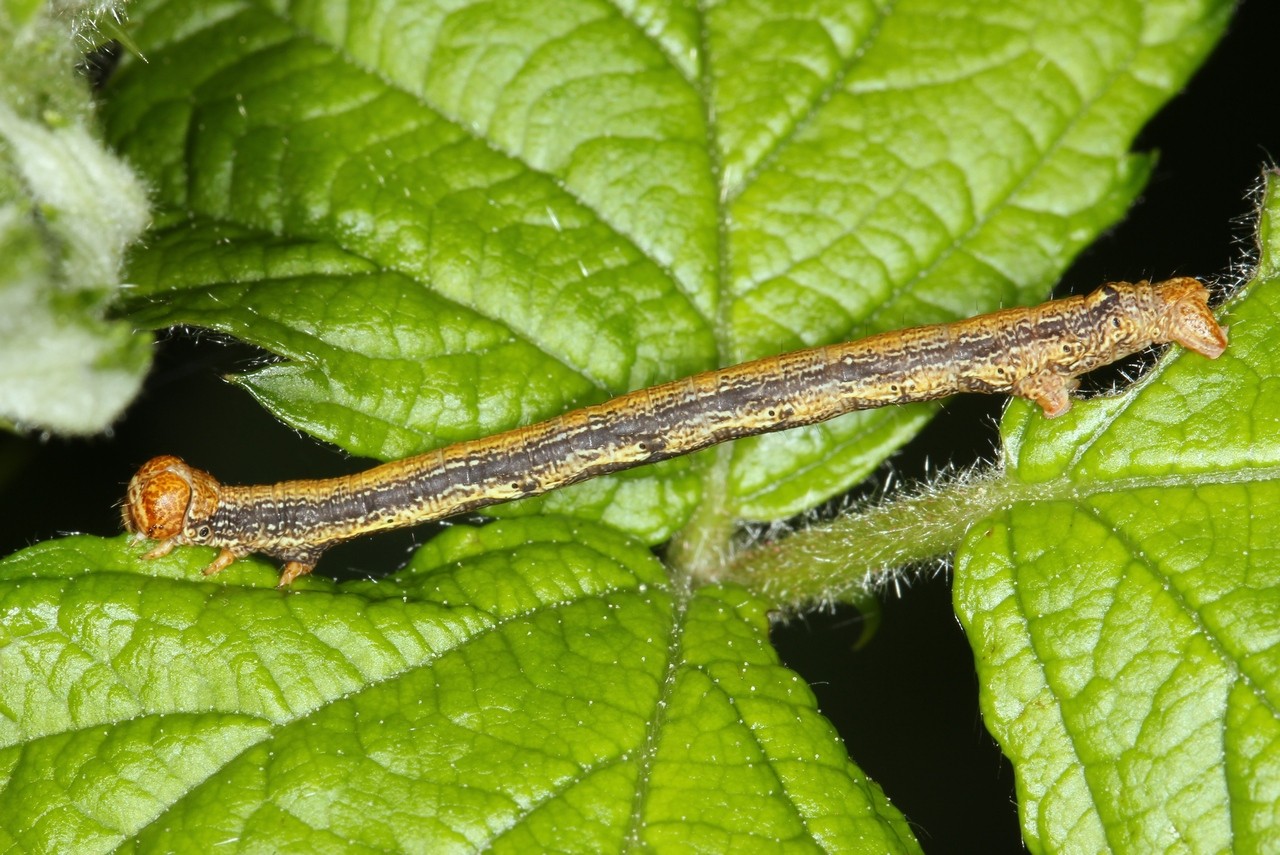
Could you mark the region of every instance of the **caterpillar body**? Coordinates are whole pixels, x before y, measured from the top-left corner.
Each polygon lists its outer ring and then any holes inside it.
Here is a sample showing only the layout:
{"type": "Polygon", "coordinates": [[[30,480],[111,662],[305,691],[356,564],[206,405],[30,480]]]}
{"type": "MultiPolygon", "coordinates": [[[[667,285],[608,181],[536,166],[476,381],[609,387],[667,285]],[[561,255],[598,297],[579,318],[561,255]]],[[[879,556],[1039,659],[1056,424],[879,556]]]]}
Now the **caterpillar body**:
{"type": "Polygon", "coordinates": [[[1012,308],[957,322],[918,327],[761,359],[642,389],[538,423],[381,465],[348,477],[232,487],[170,455],[153,458],[132,477],[123,510],[124,527],[138,536],[160,541],[145,557],[163,556],[179,545],[200,544],[221,549],[204,573],[213,574],[252,552],[283,560],[281,587],[310,572],[327,547],[370,533],[409,526],[552,490],[596,476],[683,455],[729,440],[820,422],[851,411],[940,398],[961,392],[1009,393],[1031,399],[1050,419],[1068,411],[1078,376],[1158,343],[1174,342],[1213,359],[1227,347],[1226,333],[1209,309],[1207,289],[1196,279],[1184,277],[1157,283],[1110,283],[1091,293],[1025,308],[1012,308]]]}

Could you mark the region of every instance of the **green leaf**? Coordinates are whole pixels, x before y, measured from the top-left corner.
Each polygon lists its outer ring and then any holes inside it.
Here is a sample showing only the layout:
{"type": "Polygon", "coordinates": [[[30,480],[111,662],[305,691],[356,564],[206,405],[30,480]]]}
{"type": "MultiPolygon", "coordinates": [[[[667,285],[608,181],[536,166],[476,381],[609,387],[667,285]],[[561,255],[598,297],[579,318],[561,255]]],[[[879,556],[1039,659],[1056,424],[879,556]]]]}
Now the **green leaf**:
{"type": "MultiPolygon", "coordinates": [[[[340,0],[266,4],[154,0],[140,8],[137,41],[150,61],[123,68],[108,104],[112,138],[154,181],[167,214],[132,268],[145,297],[133,317],[155,327],[188,322],[229,332],[285,358],[238,381],[281,419],[358,454],[390,459],[529,422],[630,389],[761,355],[1043,297],[1079,248],[1120,216],[1146,179],[1150,159],[1126,151],[1135,133],[1211,48],[1232,6],[1223,0],[1057,4],[1000,0],[824,3],[724,3],[701,9],[586,2],[439,4],[417,0],[355,10],[340,0]]],[[[703,500],[734,516],[769,520],[796,513],[852,485],[918,430],[933,410],[923,406],[852,415],[829,424],[737,444],[730,457],[707,456],[547,497],[535,507],[605,520],[653,543],[668,538],[703,500]]]]}
{"type": "Polygon", "coordinates": [[[1263,252],[1256,277],[1225,310],[1232,341],[1225,355],[1211,365],[1187,353],[1165,361],[1142,382],[1141,393],[1081,404],[1067,417],[1050,423],[1019,404],[1011,407],[1004,424],[1008,476],[1037,494],[972,529],[956,563],[955,601],[976,655],[986,722],[1016,766],[1024,838],[1035,851],[1275,851],[1280,844],[1280,493],[1280,407],[1280,338],[1275,320],[1280,312],[1280,176],[1270,174],[1260,230],[1263,252]]]}
{"type": "Polygon", "coordinates": [[[342,584],[309,578],[291,591],[275,590],[275,569],[255,561],[235,565],[219,585],[199,580],[206,550],[184,549],[165,559],[140,563],[127,539],[68,538],[34,547],[0,562],[0,794],[0,845],[29,851],[212,850],[229,840],[301,851],[492,849],[500,851],[615,851],[632,844],[676,851],[916,851],[905,821],[855,768],[800,677],[780,666],[769,642],[764,605],[734,587],[691,592],[673,584],[645,546],[595,524],[547,517],[450,530],[430,543],[393,580],[342,584]]]}
{"type": "Polygon", "coordinates": [[[73,3],[54,11],[46,5],[0,0],[0,141],[0,344],[0,425],[68,434],[88,434],[107,429],[136,394],[150,361],[150,335],[137,333],[131,323],[106,319],[107,306],[118,295],[123,252],[148,223],[148,203],[138,179],[102,143],[90,129],[90,98],[87,84],[72,70],[77,54],[68,14],[78,12],[73,3]]]}

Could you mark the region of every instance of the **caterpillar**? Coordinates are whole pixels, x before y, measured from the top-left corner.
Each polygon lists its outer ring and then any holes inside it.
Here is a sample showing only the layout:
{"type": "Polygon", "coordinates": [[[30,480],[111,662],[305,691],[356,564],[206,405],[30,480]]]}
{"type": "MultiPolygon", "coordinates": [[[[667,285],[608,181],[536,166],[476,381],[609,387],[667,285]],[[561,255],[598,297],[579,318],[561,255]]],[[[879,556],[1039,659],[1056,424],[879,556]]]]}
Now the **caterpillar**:
{"type": "Polygon", "coordinates": [[[344,477],[232,487],[170,455],[151,459],[131,478],[122,512],[124,527],[136,536],[160,542],[143,557],[162,557],[179,545],[209,545],[221,550],[203,573],[214,574],[253,552],[283,560],[280,587],[311,571],[328,547],[363,535],[440,519],[490,505],[541,494],[596,476],[687,454],[725,441],[820,422],[851,411],[940,398],[961,392],[1009,393],[1034,401],[1050,419],[1069,411],[1078,376],[1158,343],[1174,342],[1212,359],[1227,347],[1226,332],[1209,309],[1207,288],[1194,278],[1180,277],[1157,283],[1107,283],[1092,293],[958,321],[878,334],[863,339],[772,356],[635,391],[531,425],[456,444],[344,477]]]}

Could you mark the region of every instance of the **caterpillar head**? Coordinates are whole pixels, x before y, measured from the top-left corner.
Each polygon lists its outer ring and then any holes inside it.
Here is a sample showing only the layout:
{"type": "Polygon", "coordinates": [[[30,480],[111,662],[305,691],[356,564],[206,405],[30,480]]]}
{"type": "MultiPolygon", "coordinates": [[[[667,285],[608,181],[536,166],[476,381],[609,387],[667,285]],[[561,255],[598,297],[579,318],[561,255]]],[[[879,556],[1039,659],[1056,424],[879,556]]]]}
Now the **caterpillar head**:
{"type": "Polygon", "coordinates": [[[130,481],[122,514],[124,527],[127,531],[155,540],[179,539],[190,521],[208,519],[216,509],[220,485],[211,475],[188,465],[178,457],[167,455],[154,458],[143,465],[130,481]]]}

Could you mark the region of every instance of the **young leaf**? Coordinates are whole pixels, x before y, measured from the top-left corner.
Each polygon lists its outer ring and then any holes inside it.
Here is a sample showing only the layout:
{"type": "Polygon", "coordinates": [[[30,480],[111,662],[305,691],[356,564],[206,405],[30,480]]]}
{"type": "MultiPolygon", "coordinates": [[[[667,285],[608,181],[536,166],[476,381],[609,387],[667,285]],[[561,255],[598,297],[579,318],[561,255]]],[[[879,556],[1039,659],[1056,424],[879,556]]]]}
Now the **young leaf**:
{"type": "Polygon", "coordinates": [[[1274,476],[1280,461],[1276,377],[1280,377],[1280,340],[1274,320],[1280,309],[1280,179],[1270,174],[1260,229],[1262,255],[1256,276],[1224,314],[1233,340],[1225,355],[1211,365],[1186,354],[1161,364],[1138,393],[1081,404],[1069,417],[1049,423],[1023,406],[1012,406],[1004,425],[1008,476],[1039,494],[973,528],[957,559],[955,600],[977,658],[985,720],[1016,766],[1024,839],[1036,851],[1273,851],[1280,845],[1280,620],[1280,494],[1274,476]]]}
{"type": "Polygon", "coordinates": [[[450,530],[423,548],[393,581],[336,585],[311,578],[289,592],[274,589],[275,569],[250,561],[227,570],[227,585],[208,584],[197,575],[205,550],[190,550],[141,566],[127,539],[69,538],[42,544],[0,563],[0,795],[0,845],[33,851],[212,850],[227,840],[306,850],[618,851],[629,845],[681,851],[740,851],[768,847],[851,852],[918,851],[903,819],[851,763],[802,679],[777,664],[762,603],[734,587],[690,591],[673,583],[645,546],[595,524],[546,517],[450,530]]]}
{"type": "Polygon", "coordinates": [[[0,1],[0,165],[0,426],[73,434],[91,434],[109,427],[137,392],[150,361],[151,336],[137,333],[130,323],[105,319],[107,305],[118,295],[123,252],[147,225],[148,205],[139,180],[92,133],[89,88],[73,68],[81,44],[74,42],[71,18],[83,11],[74,2],[54,10],[50,4],[0,1]]]}
{"type": "MultiPolygon", "coordinates": [[[[189,322],[226,331],[281,355],[286,360],[239,380],[281,419],[357,453],[390,459],[527,422],[640,386],[762,354],[959,316],[1043,296],[1079,248],[1118,218],[1145,180],[1149,160],[1126,151],[1133,135],[1211,48],[1232,6],[1224,0],[1097,1],[1069,6],[1001,0],[824,3],[800,12],[785,2],[716,4],[704,10],[628,9],[592,2],[439,4],[414,0],[354,11],[342,0],[305,0],[277,5],[156,0],[139,7],[137,41],[150,62],[125,67],[110,95],[110,129],[120,148],[149,171],[169,214],[132,268],[146,298],[134,317],[152,326],[189,322]]],[[[922,426],[930,407],[859,413],[822,426],[747,442],[698,471],[687,461],[546,497],[536,506],[596,518],[657,543],[683,525],[699,500],[731,516],[772,519],[799,512],[855,483],[922,426]]]]}

